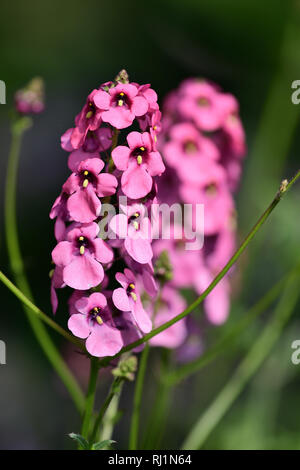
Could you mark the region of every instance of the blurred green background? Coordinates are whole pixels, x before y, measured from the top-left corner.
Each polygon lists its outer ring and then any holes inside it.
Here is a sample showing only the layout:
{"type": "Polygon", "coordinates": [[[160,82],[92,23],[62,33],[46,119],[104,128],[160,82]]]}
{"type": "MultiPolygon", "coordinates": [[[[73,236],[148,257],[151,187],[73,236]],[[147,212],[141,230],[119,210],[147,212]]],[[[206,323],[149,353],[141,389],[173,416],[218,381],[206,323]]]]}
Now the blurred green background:
{"type": "MultiPolygon", "coordinates": [[[[241,189],[237,195],[239,238],[245,234],[275,193],[282,178],[293,175],[298,166],[300,137],[298,120],[300,107],[291,103],[291,82],[300,78],[300,1],[243,0],[186,0],[120,1],[108,2],[92,0],[11,2],[3,0],[1,4],[0,59],[0,78],[7,84],[7,105],[0,105],[1,158],[0,163],[0,257],[1,267],[10,277],[3,230],[3,191],[10,140],[8,115],[13,103],[13,93],[37,74],[46,81],[46,111],[35,119],[34,127],[26,134],[21,157],[18,192],[18,215],[21,244],[27,271],[37,304],[49,313],[49,285],[50,253],[54,244],[53,224],[48,218],[49,210],[68,173],[66,153],[60,149],[60,136],[69,127],[91,89],[114,77],[121,68],[127,69],[133,82],[150,83],[157,91],[161,102],[165,94],[188,76],[204,76],[220,84],[223,89],[236,95],[240,103],[242,119],[246,130],[248,149],[241,189]]],[[[32,336],[21,307],[15,298],[1,284],[0,289],[1,308],[0,337],[7,345],[7,366],[0,366],[0,449],[56,449],[72,447],[67,432],[79,432],[80,421],[66,393],[32,336]]],[[[296,310],[288,326],[270,357],[205,443],[208,449],[300,448],[300,413],[298,403],[300,388],[300,367],[291,364],[291,342],[300,337],[300,323],[296,310]]],[[[234,280],[234,292],[229,327],[298,261],[300,227],[299,222],[300,190],[294,189],[276,210],[238,265],[234,280]]],[[[212,364],[176,388],[160,448],[178,448],[197,417],[221,389],[272,314],[272,308],[267,316],[261,319],[240,338],[234,354],[226,352],[212,364]]],[[[150,358],[143,408],[142,431],[151,411],[158,365],[158,351],[153,351],[150,358]]],[[[125,387],[121,402],[124,415],[115,430],[119,448],[126,448],[133,389],[131,384],[125,387]]],[[[84,382],[89,364],[53,336],[84,382]]],[[[209,332],[203,339],[206,345],[212,344],[224,332],[222,327],[209,332]]],[[[62,300],[56,320],[65,326],[67,315],[62,300]]],[[[108,377],[104,376],[99,385],[99,399],[103,398],[108,386],[108,377]]]]}

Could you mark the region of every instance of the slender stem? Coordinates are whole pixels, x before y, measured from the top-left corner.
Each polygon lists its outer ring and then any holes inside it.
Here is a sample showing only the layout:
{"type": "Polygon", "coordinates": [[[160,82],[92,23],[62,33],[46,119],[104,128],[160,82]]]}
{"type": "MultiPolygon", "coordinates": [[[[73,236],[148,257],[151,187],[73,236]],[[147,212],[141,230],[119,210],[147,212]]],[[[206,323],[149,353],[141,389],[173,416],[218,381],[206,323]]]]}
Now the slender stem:
{"type": "Polygon", "coordinates": [[[299,298],[299,272],[291,276],[284,290],[274,314],[272,321],[268,323],[264,330],[245,357],[231,378],[213,402],[196,423],[188,435],[183,444],[182,449],[198,449],[200,448],[242,391],[252,377],[264,361],[274,345],[280,336],[281,332],[292,313],[299,298]]]}
{"type": "Polygon", "coordinates": [[[138,371],[135,389],[133,407],[129,440],[129,450],[137,450],[138,445],[138,441],[139,421],[141,404],[143,388],[145,374],[148,356],[149,354],[149,343],[147,343],[143,351],[141,356],[139,369],[138,371]]]}
{"type": "Polygon", "coordinates": [[[155,400],[151,410],[151,413],[147,429],[146,437],[144,441],[143,449],[157,449],[164,433],[167,416],[171,405],[171,384],[164,378],[168,374],[168,370],[170,365],[170,355],[171,351],[166,349],[162,349],[160,359],[160,368],[155,400]]]}
{"type": "Polygon", "coordinates": [[[84,352],[87,352],[82,342],[75,337],[70,334],[59,325],[55,321],[49,317],[30,300],[6,277],[2,271],[0,271],[0,282],[1,280],[15,296],[39,318],[54,330],[61,335],[66,339],[74,344],[84,352]]]}
{"type": "MultiPolygon", "coordinates": [[[[293,178],[289,182],[285,181],[281,184],[280,188],[275,197],[271,203],[253,227],[240,246],[225,266],[216,276],[211,283],[201,295],[188,307],[180,314],[176,316],[172,319],[158,327],[154,329],[143,337],[136,341],[124,347],[114,358],[115,358],[133,349],[142,344],[184,318],[199,306],[214,288],[223,278],[241,255],[244,251],[250,242],[264,223],[281,200],[283,195],[293,186],[300,176],[300,169],[293,178]]],[[[101,361],[102,365],[106,366],[112,358],[106,358],[101,361]]]]}
{"type": "Polygon", "coordinates": [[[123,378],[119,377],[117,377],[114,381],[112,385],[109,393],[103,404],[95,421],[95,422],[90,442],[92,445],[96,440],[99,428],[103,418],[113,398],[119,395],[120,394],[121,386],[122,381],[123,383],[123,378]]]}
{"type": "Polygon", "coordinates": [[[93,410],[95,398],[97,381],[98,376],[99,366],[98,362],[95,358],[91,358],[90,363],[90,375],[86,400],[85,412],[84,413],[82,425],[81,434],[84,438],[88,440],[91,422],[91,419],[93,414],[93,410]]]}
{"type": "Polygon", "coordinates": [[[208,349],[198,358],[170,372],[166,375],[165,379],[169,386],[173,386],[184,380],[191,375],[197,372],[214,360],[229,346],[232,346],[236,338],[240,336],[247,328],[251,322],[266,311],[266,310],[277,297],[289,278],[287,274],[284,278],[279,281],[244,315],[242,317],[238,322],[235,322],[235,327],[219,339],[213,346],[208,349]]]}
{"type": "Polygon", "coordinates": [[[120,398],[123,386],[123,381],[120,385],[119,392],[114,394],[108,407],[103,418],[101,435],[99,428],[97,432],[96,441],[101,440],[110,440],[112,437],[114,428],[118,415],[118,410],[120,398]]]}
{"type": "Polygon", "coordinates": [[[19,245],[17,225],[16,202],[16,191],[18,167],[20,148],[23,134],[31,125],[31,120],[27,118],[20,118],[12,125],[12,139],[10,155],[9,154],[5,192],[5,223],[6,239],[10,263],[17,285],[22,292],[18,291],[2,273],[1,279],[19,298],[22,293],[22,300],[25,305],[24,310],[36,338],[48,359],[54,368],[69,392],[78,410],[81,412],[84,406],[84,396],[75,378],[66,364],[63,360],[44,326],[41,322],[37,315],[33,314],[33,303],[29,305],[29,299],[33,298],[30,287],[27,281],[23,264],[23,261],[19,245]],[[25,295],[28,301],[25,302],[25,295]]]}

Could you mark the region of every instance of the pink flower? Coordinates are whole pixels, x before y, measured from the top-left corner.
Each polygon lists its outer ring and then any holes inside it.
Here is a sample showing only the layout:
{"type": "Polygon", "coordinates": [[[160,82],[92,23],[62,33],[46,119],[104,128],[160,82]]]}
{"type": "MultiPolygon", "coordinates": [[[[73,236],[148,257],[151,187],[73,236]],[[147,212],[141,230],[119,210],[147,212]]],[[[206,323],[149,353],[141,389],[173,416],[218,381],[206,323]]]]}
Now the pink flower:
{"type": "Polygon", "coordinates": [[[199,173],[203,172],[203,166],[212,160],[217,160],[219,157],[219,152],[216,146],[211,139],[207,138],[200,134],[193,124],[189,123],[182,123],[173,126],[170,131],[170,140],[163,147],[163,153],[168,164],[177,170],[184,180],[189,181],[193,180],[198,182],[199,173]]]}
{"type": "Polygon", "coordinates": [[[79,222],[88,223],[94,220],[99,216],[101,209],[101,203],[98,198],[114,194],[116,192],[117,180],[113,175],[106,173],[100,173],[104,166],[104,163],[101,159],[93,158],[82,161],[79,165],[77,172],[72,174],[67,181],[75,188],[74,193],[67,199],[67,208],[72,219],[79,222]]]}
{"type": "Polygon", "coordinates": [[[178,109],[184,118],[192,119],[199,128],[206,131],[213,131],[221,127],[229,109],[232,109],[232,103],[237,101],[232,95],[221,93],[217,90],[216,86],[203,80],[195,80],[191,79],[182,84],[179,91],[178,104],[178,109]]]}
{"type": "Polygon", "coordinates": [[[15,105],[17,112],[24,115],[33,114],[38,114],[44,111],[45,106],[44,99],[44,84],[42,78],[36,77],[29,82],[25,88],[21,89],[16,92],[14,97],[15,105]]]}
{"type": "Polygon", "coordinates": [[[102,239],[98,238],[99,228],[95,222],[88,224],[72,224],[66,235],[66,240],[59,242],[52,252],[52,258],[54,263],[63,269],[62,274],[63,280],[66,285],[78,290],[87,290],[100,284],[104,277],[104,271],[101,263],[110,263],[113,258],[113,253],[111,249],[102,239]]]}
{"type": "Polygon", "coordinates": [[[187,288],[192,286],[196,275],[198,275],[199,271],[203,264],[202,251],[185,250],[185,244],[187,241],[184,235],[182,226],[176,225],[171,227],[170,239],[164,239],[162,238],[155,241],[153,245],[153,251],[156,259],[163,251],[167,251],[172,267],[173,274],[172,285],[180,288],[187,287],[187,288]]]}
{"type": "Polygon", "coordinates": [[[122,189],[125,195],[132,199],[138,199],[144,197],[151,191],[153,182],[152,177],[163,174],[165,168],[160,153],[153,150],[150,134],[146,133],[131,132],[127,137],[128,146],[119,146],[114,149],[112,153],[112,157],[115,164],[118,169],[124,172],[121,179],[122,189]]]}
{"type": "Polygon", "coordinates": [[[71,315],[67,325],[74,335],[83,339],[87,338],[86,343],[87,350],[92,356],[99,357],[112,356],[118,353],[123,346],[122,336],[115,324],[107,306],[107,301],[104,295],[100,293],[93,293],[88,297],[84,297],[76,301],[75,306],[79,313],[71,315]]]}
{"type": "MultiPolygon", "coordinates": [[[[167,285],[161,291],[158,310],[154,317],[154,327],[157,327],[170,320],[179,314],[183,312],[186,307],[186,303],[182,296],[177,291],[177,290],[167,285]]],[[[178,348],[186,339],[187,332],[185,319],[176,323],[172,326],[157,335],[150,340],[150,344],[154,346],[160,346],[168,348],[178,348]]],[[[153,316],[153,302],[149,307],[148,312],[151,319],[153,316]]]]}
{"type": "MultiPolygon", "coordinates": [[[[103,152],[110,148],[112,143],[112,130],[109,128],[100,128],[97,130],[88,132],[82,146],[80,148],[76,149],[71,148],[71,152],[68,159],[68,165],[72,172],[77,171],[79,164],[84,160],[91,158],[100,158],[100,152],[103,152]]],[[[66,142],[64,142],[65,148],[70,148],[66,142]]]]}
{"type": "Polygon", "coordinates": [[[204,163],[202,172],[198,174],[198,181],[196,185],[194,180],[181,184],[180,191],[183,202],[192,204],[199,203],[204,204],[204,230],[206,235],[211,235],[223,229],[226,225],[234,209],[234,202],[227,186],[226,178],[226,174],[223,168],[219,165],[213,162],[204,163]]]}
{"type": "Polygon", "coordinates": [[[119,83],[115,87],[109,88],[108,92],[102,90],[98,90],[94,97],[94,102],[99,109],[104,110],[101,114],[103,121],[109,123],[114,127],[118,129],[122,129],[130,126],[135,118],[144,115],[148,110],[148,101],[142,96],[138,96],[138,90],[133,84],[123,84],[119,83]]]}
{"type": "Polygon", "coordinates": [[[110,222],[110,229],[118,236],[122,239],[124,239],[124,246],[126,251],[133,259],[139,263],[145,264],[150,262],[153,256],[151,245],[151,226],[149,218],[145,216],[145,207],[141,204],[131,204],[133,205],[123,207],[125,213],[115,215],[110,222]]]}
{"type": "Polygon", "coordinates": [[[134,321],[141,331],[148,333],[152,328],[152,324],[150,319],[147,313],[144,309],[141,301],[140,296],[136,288],[136,279],[134,275],[127,267],[124,271],[124,274],[119,272],[116,275],[116,280],[120,283],[122,287],[114,290],[112,298],[114,305],[120,310],[126,312],[131,312],[134,321]]]}
{"type": "Polygon", "coordinates": [[[73,130],[71,137],[70,135],[71,144],[74,149],[81,147],[84,141],[88,131],[95,131],[100,125],[102,120],[101,115],[102,111],[95,105],[94,98],[98,91],[97,89],[94,89],[88,96],[85,104],[80,113],[76,116],[75,121],[76,126],[73,130]]]}

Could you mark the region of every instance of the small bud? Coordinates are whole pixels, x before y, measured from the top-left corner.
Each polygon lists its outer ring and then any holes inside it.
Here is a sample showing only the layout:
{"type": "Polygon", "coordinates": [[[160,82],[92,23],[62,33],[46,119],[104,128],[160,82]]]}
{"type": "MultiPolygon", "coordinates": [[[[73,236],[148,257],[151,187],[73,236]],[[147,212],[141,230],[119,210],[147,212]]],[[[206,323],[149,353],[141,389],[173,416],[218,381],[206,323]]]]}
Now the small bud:
{"type": "Polygon", "coordinates": [[[130,355],[132,356],[124,355],[123,357],[116,368],[112,370],[112,374],[116,377],[121,377],[130,381],[134,381],[134,373],[136,372],[137,368],[137,360],[136,356],[130,355]]]}
{"type": "Polygon", "coordinates": [[[44,109],[44,82],[40,77],[36,77],[31,80],[24,88],[17,91],[15,95],[15,106],[17,110],[21,114],[37,114],[41,113],[44,109]]]}
{"type": "Polygon", "coordinates": [[[127,71],[124,69],[122,69],[116,77],[115,80],[116,82],[120,82],[126,84],[130,83],[129,82],[129,77],[127,71]]]}
{"type": "Polygon", "coordinates": [[[289,180],[285,179],[281,182],[280,187],[279,189],[280,193],[284,193],[287,189],[288,183],[288,181],[289,180]]]}
{"type": "Polygon", "coordinates": [[[172,280],[173,276],[173,270],[169,257],[167,250],[165,250],[161,252],[161,253],[155,264],[154,271],[159,280],[162,285],[166,283],[168,281],[172,280]]]}

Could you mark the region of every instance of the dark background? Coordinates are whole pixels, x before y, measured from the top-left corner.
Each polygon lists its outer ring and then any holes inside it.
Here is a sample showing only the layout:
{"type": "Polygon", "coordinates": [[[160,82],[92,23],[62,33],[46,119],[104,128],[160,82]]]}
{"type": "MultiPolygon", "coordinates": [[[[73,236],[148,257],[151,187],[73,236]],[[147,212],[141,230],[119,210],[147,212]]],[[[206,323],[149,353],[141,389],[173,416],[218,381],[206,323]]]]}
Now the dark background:
{"type": "MultiPolygon", "coordinates": [[[[13,93],[36,75],[42,76],[46,84],[46,111],[35,119],[34,127],[26,133],[21,157],[18,192],[18,219],[22,250],[29,279],[38,305],[49,313],[49,285],[50,253],[54,245],[53,224],[48,218],[49,210],[67,175],[67,154],[60,149],[60,136],[73,122],[89,91],[103,82],[112,79],[121,68],[126,68],[132,81],[152,84],[162,101],[165,94],[190,75],[207,77],[238,98],[247,136],[248,150],[241,189],[238,194],[239,237],[245,234],[276,191],[282,177],[291,176],[298,166],[299,130],[298,118],[300,107],[291,103],[291,82],[300,78],[300,1],[221,0],[103,1],[5,1],[1,1],[0,61],[0,78],[7,84],[7,105],[0,105],[1,156],[0,161],[0,253],[1,269],[10,276],[3,230],[3,199],[6,167],[10,140],[8,115],[13,103],[13,93]]],[[[63,388],[33,338],[20,305],[4,287],[0,285],[0,338],[7,343],[7,366],[0,366],[0,448],[64,448],[72,446],[65,434],[80,429],[79,419],[63,388]]],[[[300,325],[296,314],[267,362],[207,441],[206,448],[299,448],[299,403],[300,369],[290,363],[291,342],[300,337],[300,325]]],[[[239,264],[230,323],[234,321],[278,279],[292,268],[297,260],[299,243],[299,190],[293,190],[268,222],[239,264]]],[[[221,388],[260,330],[259,322],[240,342],[236,355],[224,354],[218,361],[177,388],[162,447],[178,448],[194,420],[221,388]]],[[[126,447],[133,386],[127,385],[121,404],[125,414],[115,433],[119,448],[126,447]]],[[[151,356],[143,407],[146,420],[152,405],[157,355],[156,350],[151,356]]],[[[60,346],[70,358],[84,380],[88,365],[61,342],[60,346]]],[[[62,301],[56,320],[65,326],[67,315],[62,301]]],[[[222,333],[218,327],[203,341],[210,343],[222,333]]],[[[100,401],[108,386],[107,377],[100,381],[100,401]]]]}

